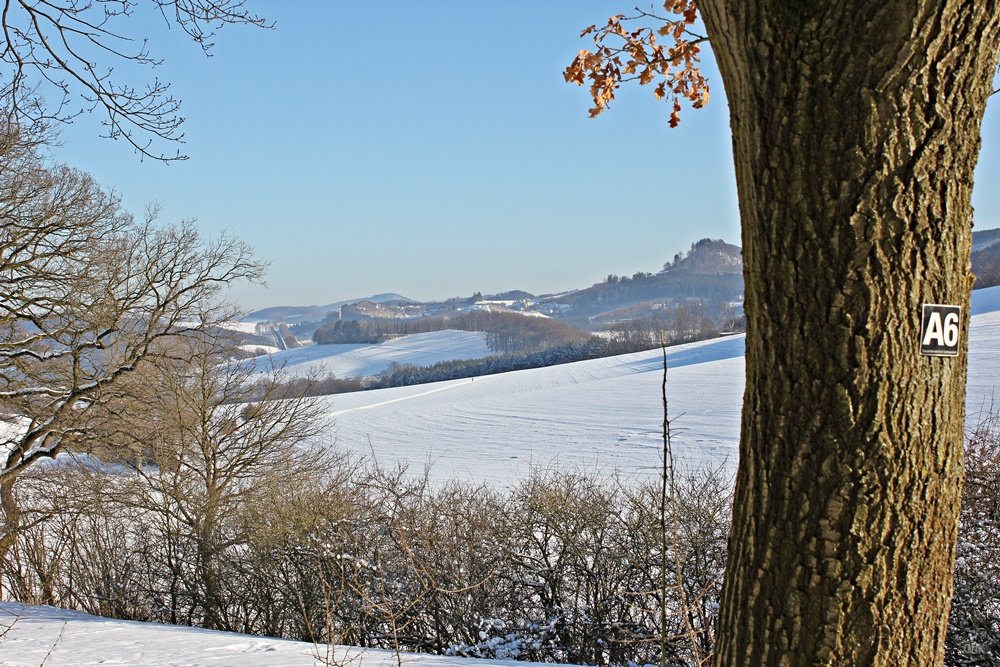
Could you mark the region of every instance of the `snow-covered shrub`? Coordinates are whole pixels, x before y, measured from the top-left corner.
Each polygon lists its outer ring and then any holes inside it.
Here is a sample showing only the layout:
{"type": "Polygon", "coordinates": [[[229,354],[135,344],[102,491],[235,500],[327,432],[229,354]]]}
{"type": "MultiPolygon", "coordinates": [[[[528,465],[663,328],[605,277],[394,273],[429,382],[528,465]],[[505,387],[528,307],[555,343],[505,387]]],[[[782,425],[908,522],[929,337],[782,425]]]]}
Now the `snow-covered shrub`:
{"type": "MultiPolygon", "coordinates": [[[[496,657],[516,651],[522,660],[608,665],[659,663],[661,539],[658,530],[658,490],[655,484],[622,484],[561,470],[533,474],[514,490],[508,506],[511,551],[499,578],[506,590],[498,590],[477,641],[451,647],[455,653],[496,657]]],[[[714,644],[714,624],[724,565],[730,506],[728,483],[717,475],[705,473],[688,477],[680,483],[677,498],[681,529],[676,539],[668,539],[668,549],[679,549],[678,560],[668,553],[668,568],[680,561],[687,594],[687,613],[692,619],[701,654],[710,653],[714,644]]],[[[691,634],[686,632],[678,590],[667,590],[669,665],[692,665],[691,634]]]]}
{"type": "Polygon", "coordinates": [[[470,644],[454,644],[445,651],[445,655],[495,659],[522,659],[526,656],[542,653],[556,646],[555,619],[546,624],[526,622],[518,624],[502,619],[485,619],[481,622],[477,640],[470,644]]]}

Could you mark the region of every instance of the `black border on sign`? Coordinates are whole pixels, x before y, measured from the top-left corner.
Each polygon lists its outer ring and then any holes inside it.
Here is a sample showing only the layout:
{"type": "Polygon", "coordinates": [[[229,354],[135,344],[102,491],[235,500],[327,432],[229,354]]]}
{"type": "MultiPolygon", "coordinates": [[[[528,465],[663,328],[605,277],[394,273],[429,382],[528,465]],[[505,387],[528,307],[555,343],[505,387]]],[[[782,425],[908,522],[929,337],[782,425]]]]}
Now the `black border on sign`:
{"type": "Polygon", "coordinates": [[[962,323],[962,306],[950,304],[944,304],[922,303],[920,326],[918,337],[918,348],[919,352],[922,356],[943,357],[955,357],[959,356],[959,350],[961,346],[962,335],[961,328],[959,332],[959,340],[954,351],[925,351],[922,342],[924,334],[924,329],[925,313],[927,309],[932,307],[941,308],[957,309],[959,316],[960,327],[962,323]]]}

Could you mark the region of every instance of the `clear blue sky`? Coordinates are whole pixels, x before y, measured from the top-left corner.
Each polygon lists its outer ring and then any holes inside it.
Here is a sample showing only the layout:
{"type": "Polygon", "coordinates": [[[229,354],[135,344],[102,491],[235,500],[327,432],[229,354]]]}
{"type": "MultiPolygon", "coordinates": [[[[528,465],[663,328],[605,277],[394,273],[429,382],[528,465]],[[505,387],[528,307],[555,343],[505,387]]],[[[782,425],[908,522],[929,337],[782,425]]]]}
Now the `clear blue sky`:
{"type": "MultiPolygon", "coordinates": [[[[251,0],[250,5],[277,23],[273,31],[229,26],[218,35],[213,57],[207,58],[175,28],[149,27],[150,51],[166,60],[157,73],[183,101],[186,161],[167,165],[139,160],[127,145],[97,138],[98,129],[84,118],[64,130],[57,157],[119,190],[129,208],[139,213],[150,201],[160,203],[164,222],[196,217],[206,236],[227,230],[252,244],[271,265],[267,287],[238,287],[231,295],[248,310],[273,305],[321,304],[388,291],[423,300],[518,289],[544,293],[591,285],[608,275],[652,271],[697,240],[709,236],[739,244],[739,224],[726,108],[721,83],[709,54],[706,59],[714,96],[706,111],[686,111],[677,130],[667,128],[668,106],[655,101],[648,89],[627,90],[599,119],[588,119],[589,97],[584,89],[563,83],[562,71],[585,41],[578,31],[634,4],[591,0],[510,0],[489,3],[448,0],[366,3],[315,0],[275,3],[251,0]]],[[[976,180],[977,229],[1000,227],[1000,196],[993,185],[1000,171],[1000,121],[994,108],[985,125],[984,152],[976,180]]]]}

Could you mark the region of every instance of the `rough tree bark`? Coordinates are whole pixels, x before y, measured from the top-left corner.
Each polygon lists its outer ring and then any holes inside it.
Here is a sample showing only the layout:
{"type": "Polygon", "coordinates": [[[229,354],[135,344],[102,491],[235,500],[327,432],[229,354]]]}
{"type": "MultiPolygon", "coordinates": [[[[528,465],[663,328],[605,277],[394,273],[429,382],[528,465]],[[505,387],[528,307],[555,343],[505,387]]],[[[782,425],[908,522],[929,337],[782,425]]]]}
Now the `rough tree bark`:
{"type": "Polygon", "coordinates": [[[958,358],[923,357],[918,348],[920,303],[969,304],[972,177],[980,146],[980,124],[997,62],[1000,6],[996,1],[862,0],[816,3],[763,0],[703,0],[701,7],[729,100],[742,226],[747,312],[747,375],[732,537],[718,634],[717,665],[930,665],[942,662],[960,498],[966,365],[963,346],[958,358]]]}

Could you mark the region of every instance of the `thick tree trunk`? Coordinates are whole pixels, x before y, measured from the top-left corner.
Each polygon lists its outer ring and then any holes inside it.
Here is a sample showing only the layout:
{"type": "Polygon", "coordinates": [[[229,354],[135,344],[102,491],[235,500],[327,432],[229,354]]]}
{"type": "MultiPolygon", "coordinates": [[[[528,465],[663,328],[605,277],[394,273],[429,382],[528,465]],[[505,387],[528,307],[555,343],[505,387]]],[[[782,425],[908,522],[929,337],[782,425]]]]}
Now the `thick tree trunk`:
{"type": "Polygon", "coordinates": [[[1000,8],[995,1],[860,0],[814,3],[773,0],[703,0],[701,6],[729,99],[743,234],[747,324],[747,376],[733,526],[718,636],[717,666],[842,665],[927,666],[942,662],[960,496],[965,382],[964,311],[962,352],[957,358],[921,357],[918,342],[921,303],[968,305],[972,177],[980,145],[980,126],[997,58],[1000,8]]]}

